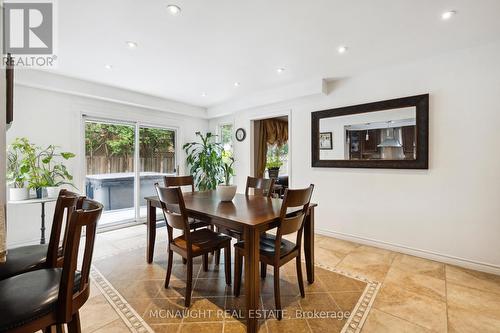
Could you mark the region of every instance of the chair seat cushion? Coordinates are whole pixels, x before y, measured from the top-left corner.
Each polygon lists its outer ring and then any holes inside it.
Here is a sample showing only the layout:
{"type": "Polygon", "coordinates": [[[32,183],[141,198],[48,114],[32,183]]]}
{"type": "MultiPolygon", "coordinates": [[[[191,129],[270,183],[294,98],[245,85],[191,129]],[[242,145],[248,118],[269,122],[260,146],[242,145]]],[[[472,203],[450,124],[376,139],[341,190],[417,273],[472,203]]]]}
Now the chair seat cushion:
{"type": "MultiPolygon", "coordinates": [[[[62,268],[52,268],[50,269],[42,269],[22,274],[0,281],[0,332],[8,331],[37,319],[49,313],[55,308],[58,298],[59,289],[62,272],[62,268]]],[[[75,275],[75,286],[74,291],[78,290],[81,275],[78,271],[75,275]]]]}
{"type": "MultiPolygon", "coordinates": [[[[274,256],[275,252],[275,242],[276,240],[275,235],[265,234],[260,237],[260,254],[268,256],[274,256]]],[[[296,244],[283,238],[282,237],[280,247],[280,256],[282,257],[293,251],[296,247],[296,244]]],[[[240,250],[244,250],[244,240],[235,244],[235,248],[240,250]]]]}
{"type": "Polygon", "coordinates": [[[40,268],[42,268],[46,261],[48,245],[33,245],[29,246],[25,246],[11,249],[8,250],[6,263],[0,265],[0,281],[10,277],[27,272],[40,268]]]}
{"type": "MultiPolygon", "coordinates": [[[[221,234],[205,228],[206,229],[200,229],[190,233],[190,237],[192,245],[193,254],[203,253],[210,249],[224,247],[226,242],[230,243],[231,237],[221,234]]],[[[187,243],[184,235],[182,235],[173,239],[173,245],[185,250],[187,247],[187,243]]]]}

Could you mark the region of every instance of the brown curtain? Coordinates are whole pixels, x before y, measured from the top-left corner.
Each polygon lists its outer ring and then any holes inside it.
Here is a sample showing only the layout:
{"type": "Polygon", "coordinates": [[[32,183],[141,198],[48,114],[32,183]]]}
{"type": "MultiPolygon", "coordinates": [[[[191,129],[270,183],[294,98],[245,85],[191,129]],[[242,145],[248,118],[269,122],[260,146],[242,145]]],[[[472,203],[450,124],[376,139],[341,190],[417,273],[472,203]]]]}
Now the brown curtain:
{"type": "Polygon", "coordinates": [[[257,150],[257,154],[256,158],[257,162],[256,177],[262,177],[264,176],[267,157],[267,144],[272,144],[270,145],[276,144],[280,146],[284,144],[288,141],[288,122],[276,119],[267,119],[259,121],[259,130],[260,134],[258,140],[257,150]]]}

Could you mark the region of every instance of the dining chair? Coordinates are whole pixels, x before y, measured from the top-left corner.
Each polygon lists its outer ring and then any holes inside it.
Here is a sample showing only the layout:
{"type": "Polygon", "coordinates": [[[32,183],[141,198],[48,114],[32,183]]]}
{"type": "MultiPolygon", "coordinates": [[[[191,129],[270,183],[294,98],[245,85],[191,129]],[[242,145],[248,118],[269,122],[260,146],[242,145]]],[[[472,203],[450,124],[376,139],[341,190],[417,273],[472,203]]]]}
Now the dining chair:
{"type": "MultiPolygon", "coordinates": [[[[296,262],[297,278],[301,297],[304,299],[305,295],[301,265],[301,247],[304,219],[307,214],[314,186],[311,184],[308,188],[302,189],[286,189],[280,212],[279,223],[276,231],[276,235],[266,234],[262,235],[260,239],[260,249],[261,277],[265,279],[265,273],[268,265],[274,266],[274,290],[275,304],[278,319],[282,318],[279,277],[280,267],[295,258],[296,262]],[[296,242],[294,243],[282,237],[291,234],[296,232],[296,242]],[[294,208],[300,208],[301,209],[288,216],[287,213],[294,208]]],[[[242,269],[242,265],[244,254],[244,240],[235,244],[235,270],[234,294],[237,298],[240,294],[242,269]]]]}
{"type": "Polygon", "coordinates": [[[192,287],[193,259],[198,256],[203,256],[203,264],[204,270],[208,270],[208,253],[218,250],[224,249],[225,261],[225,276],[227,285],[231,285],[231,238],[206,228],[200,229],[192,232],[189,225],[184,200],[180,187],[167,188],[169,187],[161,187],[155,184],[161,206],[167,226],[168,240],[168,256],[167,271],[165,281],[165,288],[168,288],[173,264],[173,253],[175,252],[180,255],[187,261],[187,276],[185,302],[186,307],[190,306],[192,287]],[[182,235],[174,238],[173,233],[174,229],[183,231],[182,235]]]}
{"type": "MultiPolygon", "coordinates": [[[[187,176],[164,176],[164,183],[165,187],[176,187],[191,186],[191,192],[195,192],[194,183],[194,179],[192,175],[187,176]]],[[[212,227],[210,224],[196,219],[189,218],[189,224],[190,228],[195,230],[199,228],[206,227],[212,227]]]]}
{"type": "Polygon", "coordinates": [[[89,277],[96,232],[96,227],[103,208],[102,204],[89,199],[82,199],[80,207],[70,213],[62,268],[53,266],[25,273],[0,281],[0,332],[20,333],[39,331],[50,332],[52,326],[56,326],[59,333],[63,331],[62,325],[67,324],[68,333],[81,333],[79,311],[90,296],[89,277]],[[79,262],[79,247],[84,248],[79,262]],[[84,238],[81,240],[83,227],[85,229],[84,238]]]}
{"type": "Polygon", "coordinates": [[[245,195],[249,195],[250,189],[253,189],[253,194],[255,195],[259,195],[269,197],[273,196],[272,195],[275,179],[271,178],[271,179],[262,178],[258,178],[249,176],[247,178],[246,186],[245,195]]]}
{"type": "Polygon", "coordinates": [[[62,189],[59,193],[56,203],[51,230],[49,245],[43,244],[25,246],[9,249],[7,255],[7,260],[4,264],[0,265],[0,280],[2,280],[20,274],[38,269],[49,267],[56,264],[62,266],[62,258],[66,241],[66,234],[68,222],[72,212],[76,207],[79,196],[78,194],[62,189]]]}

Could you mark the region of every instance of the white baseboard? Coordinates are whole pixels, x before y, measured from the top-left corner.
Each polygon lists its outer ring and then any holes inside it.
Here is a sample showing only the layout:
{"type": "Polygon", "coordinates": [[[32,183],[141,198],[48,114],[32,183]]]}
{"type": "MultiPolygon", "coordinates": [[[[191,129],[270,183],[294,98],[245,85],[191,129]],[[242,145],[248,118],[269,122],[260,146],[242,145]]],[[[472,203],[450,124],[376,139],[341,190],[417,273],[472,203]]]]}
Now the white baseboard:
{"type": "Polygon", "coordinates": [[[402,245],[390,243],[373,239],[342,233],[316,228],[315,232],[319,234],[327,236],[372,246],[411,255],[458,266],[488,273],[500,275],[500,266],[457,257],[425,250],[413,248],[402,245]]]}

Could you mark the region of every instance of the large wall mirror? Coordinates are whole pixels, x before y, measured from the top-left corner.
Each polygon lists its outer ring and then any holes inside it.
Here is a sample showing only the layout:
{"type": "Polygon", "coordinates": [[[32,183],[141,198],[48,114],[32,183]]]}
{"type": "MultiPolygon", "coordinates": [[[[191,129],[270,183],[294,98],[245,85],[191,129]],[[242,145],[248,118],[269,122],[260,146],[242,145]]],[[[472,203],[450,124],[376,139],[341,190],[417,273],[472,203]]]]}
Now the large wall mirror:
{"type": "Polygon", "coordinates": [[[372,168],[428,169],[428,127],[429,95],[427,94],[378,102],[313,112],[312,117],[312,167],[372,168]]]}

